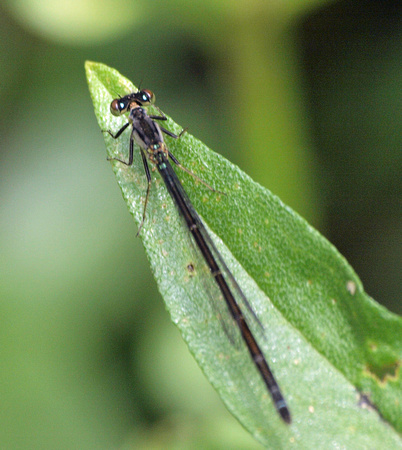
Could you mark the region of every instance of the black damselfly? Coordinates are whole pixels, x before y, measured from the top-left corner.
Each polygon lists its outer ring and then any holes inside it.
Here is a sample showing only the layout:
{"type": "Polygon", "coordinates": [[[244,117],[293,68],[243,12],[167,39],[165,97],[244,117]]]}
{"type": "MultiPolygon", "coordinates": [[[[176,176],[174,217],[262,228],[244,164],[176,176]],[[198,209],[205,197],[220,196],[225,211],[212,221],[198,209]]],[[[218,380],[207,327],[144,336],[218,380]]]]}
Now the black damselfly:
{"type": "Polygon", "coordinates": [[[238,328],[254,363],[261,375],[273,400],[275,406],[282,419],[287,423],[291,423],[291,416],[285,400],[260,348],[252,333],[239,304],[236,300],[236,296],[245,304],[255,319],[259,322],[240,288],[217,249],[184,189],[170,163],[169,158],[179,167],[213,190],[210,186],[198,178],[194,173],[182,166],[168,149],[164,141],[163,133],[174,138],[179,138],[183,132],[178,136],[160,126],[155,120],[168,120],[162,112],[158,115],[149,115],[145,108],[153,104],[155,100],[154,94],[148,90],[142,90],[111,101],[110,109],[112,114],[117,117],[129,112],[128,121],[115,135],[108,129],[109,134],[116,140],[130,125],[132,126],[129,149],[129,157],[128,162],[118,158],[110,158],[131,167],[133,162],[134,142],[139,146],[148,183],[142,220],[139,229],[138,234],[146,218],[146,211],[151,185],[151,175],[147,160],[156,166],[175,204],[205,261],[208,266],[210,272],[221,292],[231,316],[238,328]]]}

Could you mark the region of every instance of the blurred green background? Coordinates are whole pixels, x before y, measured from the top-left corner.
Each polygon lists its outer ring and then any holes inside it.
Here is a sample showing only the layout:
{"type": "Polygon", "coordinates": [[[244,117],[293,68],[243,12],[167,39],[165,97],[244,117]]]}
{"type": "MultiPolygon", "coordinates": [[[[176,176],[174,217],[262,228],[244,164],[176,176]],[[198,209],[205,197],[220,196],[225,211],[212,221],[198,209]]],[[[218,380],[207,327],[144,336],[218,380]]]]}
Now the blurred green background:
{"type": "Polygon", "coordinates": [[[344,2],[314,1],[163,1],[139,2],[134,0],[82,1],[5,0],[0,8],[1,105],[0,226],[1,363],[0,382],[1,412],[0,447],[40,449],[183,448],[259,448],[224,407],[199,370],[166,313],[151,274],[135,226],[125,206],[106,157],[102,134],[97,126],[85,79],[84,61],[88,59],[111,65],[140,86],[154,90],[160,107],[202,141],[231,160],[301,214],[335,244],[359,274],[369,294],[395,312],[400,312],[402,235],[401,182],[402,156],[402,13],[401,1],[366,1],[344,2]]]}

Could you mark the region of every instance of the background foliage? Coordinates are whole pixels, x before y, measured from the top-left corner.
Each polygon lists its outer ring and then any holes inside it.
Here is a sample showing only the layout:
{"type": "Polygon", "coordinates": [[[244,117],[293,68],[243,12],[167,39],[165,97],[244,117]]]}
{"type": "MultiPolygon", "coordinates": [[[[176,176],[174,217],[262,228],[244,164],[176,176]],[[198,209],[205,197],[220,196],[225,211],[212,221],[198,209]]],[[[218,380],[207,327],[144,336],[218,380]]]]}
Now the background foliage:
{"type": "Polygon", "coordinates": [[[231,160],[290,205],[332,241],[357,271],[368,293],[395,311],[400,311],[401,207],[401,61],[400,7],[397,1],[340,3],[318,2],[288,2],[285,7],[276,3],[244,2],[153,2],[148,5],[131,1],[58,3],[28,1],[23,6],[10,0],[2,5],[1,22],[1,166],[0,289],[2,313],[2,444],[7,448],[86,448],[186,446],[249,448],[255,444],[227,412],[194,363],[178,333],[170,323],[150,273],[136,231],[105,158],[103,138],[96,125],[82,67],[85,59],[103,61],[156,92],[158,104],[195,135],[231,160]]]}

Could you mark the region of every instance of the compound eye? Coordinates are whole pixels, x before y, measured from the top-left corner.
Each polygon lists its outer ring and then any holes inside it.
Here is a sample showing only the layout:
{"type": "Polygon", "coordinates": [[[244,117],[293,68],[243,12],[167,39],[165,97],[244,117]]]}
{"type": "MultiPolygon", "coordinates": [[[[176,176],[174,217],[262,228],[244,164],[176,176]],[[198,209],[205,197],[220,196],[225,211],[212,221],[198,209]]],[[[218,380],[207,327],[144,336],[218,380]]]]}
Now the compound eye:
{"type": "Polygon", "coordinates": [[[115,116],[120,116],[121,113],[120,110],[121,109],[119,104],[119,100],[117,99],[114,99],[110,105],[110,112],[115,116]]]}
{"type": "Polygon", "coordinates": [[[115,116],[119,116],[123,113],[126,106],[121,100],[122,99],[117,99],[113,100],[110,106],[110,112],[115,116]]]}
{"type": "Polygon", "coordinates": [[[146,102],[150,104],[153,104],[155,101],[155,96],[153,92],[147,89],[146,89],[141,92],[143,92],[144,100],[146,97],[146,102]]]}

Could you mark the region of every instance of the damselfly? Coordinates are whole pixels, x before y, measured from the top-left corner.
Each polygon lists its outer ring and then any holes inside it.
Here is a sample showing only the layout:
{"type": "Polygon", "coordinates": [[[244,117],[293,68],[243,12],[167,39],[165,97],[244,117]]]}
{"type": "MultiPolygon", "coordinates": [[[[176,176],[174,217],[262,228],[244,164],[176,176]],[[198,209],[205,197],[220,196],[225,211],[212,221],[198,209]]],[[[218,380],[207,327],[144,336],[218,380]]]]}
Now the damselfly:
{"type": "Polygon", "coordinates": [[[281,418],[287,423],[292,422],[289,409],[271,370],[252,332],[244,314],[235,298],[239,298],[259,324],[259,322],[250,305],[217,249],[172,167],[169,160],[204,184],[209,188],[214,190],[189,170],[182,166],[168,149],[164,141],[163,133],[173,138],[179,138],[183,132],[177,135],[160,126],[155,120],[163,121],[168,119],[161,111],[159,115],[150,115],[145,108],[153,104],[155,100],[154,94],[148,90],[142,90],[111,101],[110,109],[112,114],[117,117],[129,112],[128,121],[114,134],[108,129],[110,136],[116,139],[131,125],[131,132],[128,162],[118,158],[109,158],[120,162],[128,166],[133,165],[134,143],[139,145],[148,184],[142,220],[139,229],[139,233],[146,217],[146,211],[151,185],[151,177],[148,160],[156,167],[165,185],[206,263],[212,276],[217,284],[232,318],[233,326],[237,326],[254,363],[262,377],[267,387],[276,408],[281,418]]]}

